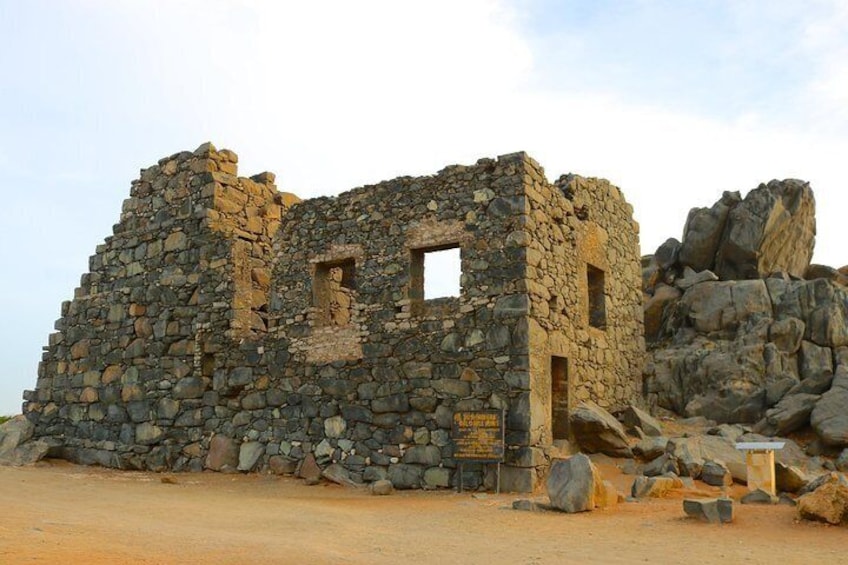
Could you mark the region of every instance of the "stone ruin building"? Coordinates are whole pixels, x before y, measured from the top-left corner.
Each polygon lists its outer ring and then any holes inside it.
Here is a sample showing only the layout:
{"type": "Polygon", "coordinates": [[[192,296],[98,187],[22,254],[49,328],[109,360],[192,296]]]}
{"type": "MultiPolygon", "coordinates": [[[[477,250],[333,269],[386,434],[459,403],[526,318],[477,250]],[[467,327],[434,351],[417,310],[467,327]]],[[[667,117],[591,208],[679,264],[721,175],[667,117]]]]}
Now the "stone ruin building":
{"type": "MultiPolygon", "coordinates": [[[[478,161],[474,166],[449,166],[432,177],[403,177],[328,197],[305,200],[277,191],[273,173],[238,177],[236,154],[205,144],[195,151],[175,154],[140,172],[111,235],[98,248],[72,300],[65,302],[39,368],[36,389],[24,392],[24,413],[36,428],[35,436],[53,442],[53,454],[75,461],[126,469],[300,472],[305,465],[320,469],[335,463],[354,483],[390,478],[397,488],[445,488],[458,482],[449,428],[454,410],[494,408],[505,410],[507,450],[500,483],[505,490],[531,491],[544,473],[552,454],[569,436],[569,408],[586,399],[614,411],[640,396],[644,349],[638,227],[620,190],[606,181],[567,175],[551,185],[540,166],[523,152],[478,161]],[[424,269],[431,251],[458,249],[462,269],[459,296],[432,299],[424,294],[424,279],[441,275],[424,269]]],[[[493,485],[493,465],[465,464],[465,486],[493,485]]]]}

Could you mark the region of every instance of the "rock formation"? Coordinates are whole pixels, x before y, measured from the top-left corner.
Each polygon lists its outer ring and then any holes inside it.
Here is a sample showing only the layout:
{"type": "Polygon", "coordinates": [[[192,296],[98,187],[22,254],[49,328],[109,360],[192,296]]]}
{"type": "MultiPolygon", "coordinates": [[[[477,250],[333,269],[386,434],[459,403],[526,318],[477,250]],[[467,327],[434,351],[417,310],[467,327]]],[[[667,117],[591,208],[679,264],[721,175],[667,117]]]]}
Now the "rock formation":
{"type": "Polygon", "coordinates": [[[824,445],[839,449],[848,445],[848,418],[844,409],[848,400],[848,290],[843,285],[846,278],[840,270],[810,263],[815,240],[815,201],[808,183],[792,179],[760,185],[743,199],[736,193],[726,193],[710,208],[692,209],[687,220],[682,243],[670,238],[652,256],[643,258],[643,281],[646,336],[650,351],[644,374],[644,391],[648,404],[686,416],[703,416],[720,422],[756,424],[755,431],[768,435],[784,435],[811,425],[824,445]]]}

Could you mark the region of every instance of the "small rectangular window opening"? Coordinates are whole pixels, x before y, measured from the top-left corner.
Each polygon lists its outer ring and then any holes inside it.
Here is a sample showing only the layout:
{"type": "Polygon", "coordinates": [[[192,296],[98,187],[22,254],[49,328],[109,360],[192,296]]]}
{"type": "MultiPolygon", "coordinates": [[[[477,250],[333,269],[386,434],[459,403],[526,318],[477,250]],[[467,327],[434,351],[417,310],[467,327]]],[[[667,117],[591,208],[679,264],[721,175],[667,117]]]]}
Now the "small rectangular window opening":
{"type": "Polygon", "coordinates": [[[450,297],[458,297],[460,293],[461,266],[460,249],[456,243],[432,248],[411,250],[411,271],[410,298],[417,302],[439,298],[450,297]]]}
{"type": "Polygon", "coordinates": [[[461,263],[459,246],[446,249],[427,251],[423,252],[424,292],[424,300],[446,297],[458,297],[460,293],[461,263]]]}
{"type": "Polygon", "coordinates": [[[600,329],[605,329],[606,325],[605,290],[605,273],[600,269],[587,263],[588,313],[588,318],[590,326],[600,329]]]}
{"type": "Polygon", "coordinates": [[[353,258],[329,263],[320,263],[316,265],[313,286],[314,305],[318,310],[318,323],[322,325],[337,326],[344,326],[350,323],[353,311],[355,284],[355,262],[353,258]]]}

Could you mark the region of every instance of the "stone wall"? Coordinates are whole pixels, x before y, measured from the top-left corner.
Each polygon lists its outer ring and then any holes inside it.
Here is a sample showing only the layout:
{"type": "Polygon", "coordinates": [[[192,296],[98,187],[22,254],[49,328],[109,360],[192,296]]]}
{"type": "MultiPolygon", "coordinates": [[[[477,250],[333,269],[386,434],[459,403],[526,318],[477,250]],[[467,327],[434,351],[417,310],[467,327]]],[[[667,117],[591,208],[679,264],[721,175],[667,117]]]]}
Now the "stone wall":
{"type": "MultiPolygon", "coordinates": [[[[124,468],[300,471],[321,470],[360,483],[387,477],[398,487],[446,487],[458,481],[449,430],[454,410],[492,408],[506,410],[508,452],[501,487],[512,490],[532,490],[548,464],[545,447],[551,445],[550,354],[568,357],[568,399],[591,399],[614,409],[637,396],[642,348],[637,234],[631,211],[616,188],[603,181],[577,179],[551,186],[538,165],[523,153],[482,160],[472,166],[451,166],[430,177],[405,177],[306,202],[276,190],[272,173],[238,178],[235,154],[206,144],[193,153],[179,153],[141,172],[112,235],[97,251],[73,301],[65,303],[39,369],[36,391],[26,391],[24,409],[40,437],[53,438],[61,455],[73,460],[124,468]],[[426,267],[429,251],[458,247],[462,266],[459,296],[430,299],[424,295],[424,279],[444,275],[426,267]],[[586,263],[601,269],[600,292],[590,293],[586,263]]],[[[464,483],[471,488],[494,479],[489,466],[465,465],[464,483]]]]}
{"type": "Polygon", "coordinates": [[[553,185],[546,182],[542,169],[531,161],[528,176],[528,290],[531,300],[530,323],[530,352],[531,386],[528,394],[532,415],[529,444],[545,446],[569,438],[567,416],[580,401],[591,400],[612,411],[620,409],[640,396],[644,346],[642,334],[641,275],[639,260],[638,226],[632,219],[632,208],[623,198],[618,188],[604,180],[584,178],[572,175],[563,176],[553,185]],[[557,406],[562,409],[558,423],[557,406]]]}

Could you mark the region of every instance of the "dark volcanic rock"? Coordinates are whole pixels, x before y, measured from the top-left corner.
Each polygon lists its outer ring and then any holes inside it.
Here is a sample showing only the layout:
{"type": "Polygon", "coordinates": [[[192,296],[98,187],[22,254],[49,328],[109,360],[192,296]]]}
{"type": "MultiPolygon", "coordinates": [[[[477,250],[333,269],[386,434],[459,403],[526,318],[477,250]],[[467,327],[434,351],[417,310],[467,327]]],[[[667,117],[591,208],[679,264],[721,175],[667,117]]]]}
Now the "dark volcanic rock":
{"type": "Polygon", "coordinates": [[[570,415],[570,428],[581,448],[590,453],[600,452],[615,457],[631,457],[632,453],[628,443],[627,435],[622,425],[608,412],[593,402],[582,402],[570,415]]]}

